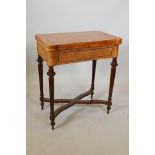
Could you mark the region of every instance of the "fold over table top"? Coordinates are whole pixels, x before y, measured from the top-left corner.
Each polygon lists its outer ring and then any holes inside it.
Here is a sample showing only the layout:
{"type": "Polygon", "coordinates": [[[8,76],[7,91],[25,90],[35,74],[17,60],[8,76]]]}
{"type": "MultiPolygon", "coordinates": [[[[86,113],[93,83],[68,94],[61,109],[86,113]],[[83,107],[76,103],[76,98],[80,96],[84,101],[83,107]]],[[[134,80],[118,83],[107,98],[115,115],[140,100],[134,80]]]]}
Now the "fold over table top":
{"type": "Polygon", "coordinates": [[[46,61],[48,65],[49,66],[53,66],[57,65],[70,63],[77,62],[107,58],[113,58],[118,56],[118,50],[119,44],[121,44],[122,40],[120,37],[116,37],[112,35],[99,31],[86,31],[84,32],[79,32],[59,33],[41,34],[37,34],[35,37],[37,41],[37,49],[38,55],[42,57],[42,59],[46,61]]]}
{"type": "Polygon", "coordinates": [[[58,48],[72,46],[80,46],[82,47],[86,45],[90,45],[90,46],[95,44],[103,46],[102,45],[108,46],[109,45],[117,45],[121,44],[122,40],[120,37],[118,37],[99,31],[84,31],[82,32],[77,32],[59,33],[41,34],[36,34],[35,36],[36,40],[42,44],[45,48],[49,49],[54,48],[58,48]]]}

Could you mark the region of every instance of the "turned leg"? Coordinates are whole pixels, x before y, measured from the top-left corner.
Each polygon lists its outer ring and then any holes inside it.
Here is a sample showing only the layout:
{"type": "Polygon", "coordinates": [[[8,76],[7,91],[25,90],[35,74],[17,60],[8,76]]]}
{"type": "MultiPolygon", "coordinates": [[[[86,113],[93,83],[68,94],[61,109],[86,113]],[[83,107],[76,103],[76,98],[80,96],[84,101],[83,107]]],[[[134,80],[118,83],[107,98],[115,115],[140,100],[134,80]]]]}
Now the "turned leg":
{"type": "Polygon", "coordinates": [[[47,73],[47,74],[49,77],[49,87],[50,101],[50,117],[52,129],[54,130],[55,121],[54,123],[55,119],[54,112],[54,74],[55,76],[54,68],[53,67],[49,67],[49,69],[47,73]]]}
{"type": "Polygon", "coordinates": [[[93,92],[91,94],[91,100],[93,98],[94,90],[94,83],[95,79],[96,67],[96,60],[93,60],[92,63],[92,78],[91,89],[93,92]]]}
{"type": "Polygon", "coordinates": [[[114,82],[116,70],[116,66],[118,65],[117,62],[117,58],[113,58],[111,65],[112,66],[111,69],[110,83],[109,88],[109,94],[108,99],[109,103],[107,107],[107,113],[108,115],[111,108],[112,102],[112,97],[114,82]]]}
{"type": "Polygon", "coordinates": [[[43,101],[44,97],[43,90],[43,62],[42,64],[43,61],[41,57],[39,55],[37,60],[38,64],[38,71],[39,77],[40,91],[40,101],[42,103],[40,103],[42,111],[44,107],[44,102],[43,101]]]}

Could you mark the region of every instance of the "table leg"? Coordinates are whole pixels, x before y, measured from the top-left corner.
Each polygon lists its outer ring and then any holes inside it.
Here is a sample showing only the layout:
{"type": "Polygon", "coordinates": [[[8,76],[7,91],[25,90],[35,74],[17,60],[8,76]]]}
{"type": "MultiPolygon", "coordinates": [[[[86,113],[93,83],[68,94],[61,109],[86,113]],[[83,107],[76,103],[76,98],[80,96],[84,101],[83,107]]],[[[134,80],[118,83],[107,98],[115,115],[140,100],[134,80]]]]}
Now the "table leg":
{"type": "Polygon", "coordinates": [[[93,98],[94,92],[94,83],[95,79],[96,67],[96,60],[93,60],[92,63],[92,78],[91,89],[93,92],[91,94],[91,100],[93,98]]]}
{"type": "Polygon", "coordinates": [[[110,83],[109,88],[109,94],[108,99],[109,103],[107,107],[107,113],[108,115],[111,108],[112,102],[112,97],[114,82],[116,70],[116,66],[118,65],[117,62],[117,58],[113,58],[111,65],[112,66],[111,69],[110,83]]]}
{"type": "Polygon", "coordinates": [[[38,64],[38,71],[39,77],[40,91],[40,101],[42,103],[40,103],[42,111],[44,107],[44,101],[43,103],[44,98],[43,89],[43,62],[42,64],[43,61],[41,57],[39,55],[37,60],[38,64]]]}
{"type": "Polygon", "coordinates": [[[49,77],[49,87],[50,101],[50,117],[52,129],[54,130],[55,121],[54,123],[55,119],[54,112],[54,74],[55,76],[54,68],[53,67],[49,67],[49,69],[47,73],[47,74],[49,77]]]}

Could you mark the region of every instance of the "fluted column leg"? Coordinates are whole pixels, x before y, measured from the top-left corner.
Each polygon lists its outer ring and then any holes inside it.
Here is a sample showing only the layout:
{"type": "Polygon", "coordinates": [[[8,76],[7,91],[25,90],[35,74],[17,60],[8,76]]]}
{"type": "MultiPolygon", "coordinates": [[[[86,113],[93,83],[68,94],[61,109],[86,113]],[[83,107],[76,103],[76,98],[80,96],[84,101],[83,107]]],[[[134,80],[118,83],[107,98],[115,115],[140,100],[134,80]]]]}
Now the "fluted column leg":
{"type": "Polygon", "coordinates": [[[116,70],[116,66],[118,65],[117,62],[117,58],[113,58],[111,65],[112,66],[111,69],[110,83],[109,88],[109,94],[108,99],[109,103],[107,107],[107,113],[108,115],[111,108],[112,102],[112,97],[114,82],[116,70]]]}
{"type": "Polygon", "coordinates": [[[42,64],[43,61],[41,57],[39,55],[37,60],[38,64],[38,71],[39,77],[40,91],[40,101],[42,103],[40,103],[42,111],[44,107],[44,102],[43,101],[44,97],[43,90],[43,62],[42,64]]]}
{"type": "Polygon", "coordinates": [[[54,130],[55,121],[54,110],[54,74],[55,76],[54,68],[53,67],[49,67],[49,69],[47,73],[47,74],[49,77],[49,87],[50,101],[50,117],[52,129],[54,130]]]}
{"type": "Polygon", "coordinates": [[[93,98],[94,92],[94,84],[95,80],[96,66],[96,60],[93,60],[92,63],[92,78],[91,89],[93,92],[91,94],[91,100],[93,98]]]}

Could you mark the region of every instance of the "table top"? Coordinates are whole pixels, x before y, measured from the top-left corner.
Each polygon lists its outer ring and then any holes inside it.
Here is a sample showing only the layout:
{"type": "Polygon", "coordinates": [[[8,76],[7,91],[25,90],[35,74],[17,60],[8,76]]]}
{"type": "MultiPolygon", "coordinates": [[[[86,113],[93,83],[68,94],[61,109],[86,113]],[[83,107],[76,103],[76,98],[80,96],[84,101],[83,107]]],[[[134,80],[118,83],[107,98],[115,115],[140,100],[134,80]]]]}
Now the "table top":
{"type": "Polygon", "coordinates": [[[122,40],[120,37],[118,37],[99,31],[85,31],[81,32],[74,32],[58,33],[40,34],[36,34],[35,36],[36,40],[42,43],[47,48],[59,47],[70,46],[79,45],[77,46],[84,45],[98,44],[111,45],[116,45],[121,44],[122,40]]]}
{"type": "Polygon", "coordinates": [[[117,58],[118,54],[118,48],[120,43],[121,45],[122,39],[118,37],[99,31],[85,31],[83,32],[75,32],[59,33],[41,34],[37,34],[35,37],[37,41],[37,49],[38,55],[42,57],[42,59],[46,61],[49,67],[50,66],[54,66],[62,64],[92,60],[102,59],[107,58],[117,58]]]}

